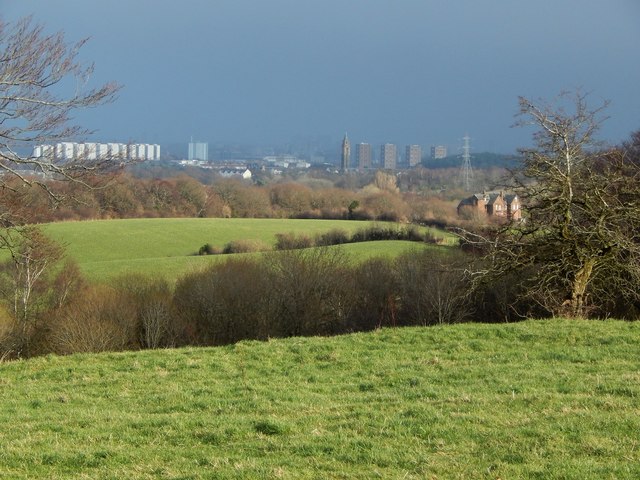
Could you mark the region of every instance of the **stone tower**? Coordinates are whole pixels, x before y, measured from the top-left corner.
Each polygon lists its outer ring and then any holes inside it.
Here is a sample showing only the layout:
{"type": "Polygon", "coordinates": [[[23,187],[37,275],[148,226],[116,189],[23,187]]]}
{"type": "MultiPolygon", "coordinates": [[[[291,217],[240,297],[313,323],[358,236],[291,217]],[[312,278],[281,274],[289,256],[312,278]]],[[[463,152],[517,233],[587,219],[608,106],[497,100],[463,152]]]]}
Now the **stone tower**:
{"type": "Polygon", "coordinates": [[[350,143],[346,132],[342,142],[341,166],[341,170],[344,172],[348,171],[350,164],[350,143]]]}

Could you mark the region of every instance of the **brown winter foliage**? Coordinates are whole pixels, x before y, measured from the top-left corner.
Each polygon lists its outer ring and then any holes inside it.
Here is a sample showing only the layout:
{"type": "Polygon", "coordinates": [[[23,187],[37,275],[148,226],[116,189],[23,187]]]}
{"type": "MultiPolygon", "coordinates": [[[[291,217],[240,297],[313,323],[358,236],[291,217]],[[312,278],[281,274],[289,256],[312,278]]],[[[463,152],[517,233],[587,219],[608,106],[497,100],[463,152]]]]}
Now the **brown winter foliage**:
{"type": "MultiPolygon", "coordinates": [[[[459,322],[471,318],[473,300],[463,266],[468,258],[465,254],[430,250],[405,255],[396,260],[378,258],[357,266],[345,259],[341,250],[320,248],[274,252],[263,258],[235,258],[186,275],[171,287],[164,281],[139,275],[122,277],[111,285],[91,285],[81,281],[77,270],[67,268],[57,274],[52,273],[40,279],[31,299],[33,306],[28,320],[15,318],[5,310],[0,317],[0,356],[6,360],[50,353],[64,354],[168,347],[184,345],[223,345],[246,339],[263,339],[305,335],[332,335],[356,331],[364,331],[385,326],[424,325],[459,322]],[[64,285],[72,294],[60,295],[64,285]]],[[[8,264],[0,277],[7,280],[11,269],[8,264]]]]}
{"type": "Polygon", "coordinates": [[[56,221],[123,218],[192,217],[286,218],[309,218],[348,219],[435,223],[443,226],[457,223],[456,200],[450,200],[441,195],[398,191],[386,187],[382,189],[372,184],[360,189],[350,190],[333,187],[312,188],[294,181],[257,186],[236,180],[219,179],[212,184],[205,184],[185,174],[159,179],[139,178],[127,173],[113,174],[107,183],[96,189],[62,181],[48,181],[47,185],[50,191],[69,200],[64,202],[54,201],[48,193],[40,189],[19,188],[21,181],[17,179],[7,180],[9,188],[4,190],[0,202],[5,209],[12,212],[25,223],[42,223],[56,221]]]}

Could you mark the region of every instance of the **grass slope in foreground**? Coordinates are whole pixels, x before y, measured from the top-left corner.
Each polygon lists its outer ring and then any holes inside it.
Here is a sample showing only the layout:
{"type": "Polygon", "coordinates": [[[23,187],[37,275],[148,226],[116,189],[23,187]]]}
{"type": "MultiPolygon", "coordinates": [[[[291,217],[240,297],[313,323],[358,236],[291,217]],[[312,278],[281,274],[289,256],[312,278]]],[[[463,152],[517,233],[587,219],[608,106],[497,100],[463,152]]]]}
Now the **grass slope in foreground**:
{"type": "Polygon", "coordinates": [[[388,330],[330,338],[295,338],[264,343],[244,342],[228,347],[41,358],[1,365],[0,477],[5,478],[309,478],[573,478],[577,479],[640,478],[640,323],[553,320],[504,325],[466,325],[388,330]]]}

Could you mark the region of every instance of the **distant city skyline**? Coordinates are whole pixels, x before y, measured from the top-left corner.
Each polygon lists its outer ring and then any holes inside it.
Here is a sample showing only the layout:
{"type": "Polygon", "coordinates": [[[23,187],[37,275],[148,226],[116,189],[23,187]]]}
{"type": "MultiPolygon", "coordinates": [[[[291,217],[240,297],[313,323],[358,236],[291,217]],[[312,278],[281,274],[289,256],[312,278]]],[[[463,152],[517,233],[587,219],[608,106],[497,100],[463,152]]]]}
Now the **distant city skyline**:
{"type": "Polygon", "coordinates": [[[471,134],[475,151],[510,153],[531,143],[531,130],[512,128],[519,95],[550,100],[562,91],[579,88],[590,93],[589,104],[595,107],[605,100],[612,100],[599,138],[614,144],[628,138],[631,132],[640,129],[640,62],[636,61],[640,35],[640,3],[636,0],[540,0],[536,2],[403,0],[392,2],[384,0],[242,0],[211,2],[204,0],[146,0],[105,2],[30,0],[0,0],[0,15],[5,22],[31,14],[51,32],[64,31],[69,42],[91,37],[80,53],[81,60],[96,63],[90,87],[114,80],[124,85],[118,99],[110,105],[77,113],[76,120],[97,133],[90,139],[159,144],[181,143],[192,135],[212,145],[217,142],[247,145],[337,145],[346,130],[354,146],[359,143],[433,146],[445,144],[454,155],[465,131],[471,134]]]}

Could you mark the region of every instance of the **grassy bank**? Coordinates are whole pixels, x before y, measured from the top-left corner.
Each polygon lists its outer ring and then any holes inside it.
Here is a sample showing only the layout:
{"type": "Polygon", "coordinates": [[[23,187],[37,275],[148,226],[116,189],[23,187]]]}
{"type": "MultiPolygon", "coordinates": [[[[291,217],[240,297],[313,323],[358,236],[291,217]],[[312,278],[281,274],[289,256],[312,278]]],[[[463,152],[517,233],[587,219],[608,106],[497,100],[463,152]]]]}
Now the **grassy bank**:
{"type": "MultiPolygon", "coordinates": [[[[196,256],[179,256],[140,258],[88,261],[80,263],[80,267],[87,278],[93,281],[107,281],[123,274],[130,274],[143,273],[155,278],[162,277],[173,281],[181,275],[193,270],[198,270],[210,264],[227,260],[236,254],[228,255],[196,256]]],[[[356,262],[375,257],[388,257],[392,258],[411,250],[425,248],[435,248],[431,245],[407,241],[376,241],[342,245],[328,248],[342,248],[346,254],[356,262]]],[[[257,254],[237,254],[238,255],[259,255],[257,254]]]]}
{"type": "MultiPolygon", "coordinates": [[[[274,246],[277,234],[292,232],[312,236],[335,229],[342,229],[349,233],[371,226],[373,222],[329,220],[261,219],[225,219],[219,218],[207,219],[181,218],[177,219],[137,219],[55,223],[44,225],[45,232],[52,238],[66,245],[69,256],[76,260],[84,274],[91,280],[105,280],[123,273],[146,273],[174,278],[192,268],[198,268],[221,259],[213,257],[199,257],[194,255],[203,244],[208,243],[220,248],[234,240],[258,240],[269,246],[274,246]]],[[[410,242],[381,242],[378,246],[370,243],[364,248],[360,245],[346,245],[346,250],[358,260],[380,255],[394,256],[416,246],[410,242]]],[[[434,230],[436,236],[448,235],[434,230]]]]}
{"type": "Polygon", "coordinates": [[[465,325],[387,330],[332,338],[295,338],[264,343],[246,342],[227,347],[42,358],[0,365],[0,478],[377,478],[640,478],[640,358],[638,354],[640,323],[551,320],[507,325],[465,325]]]}

